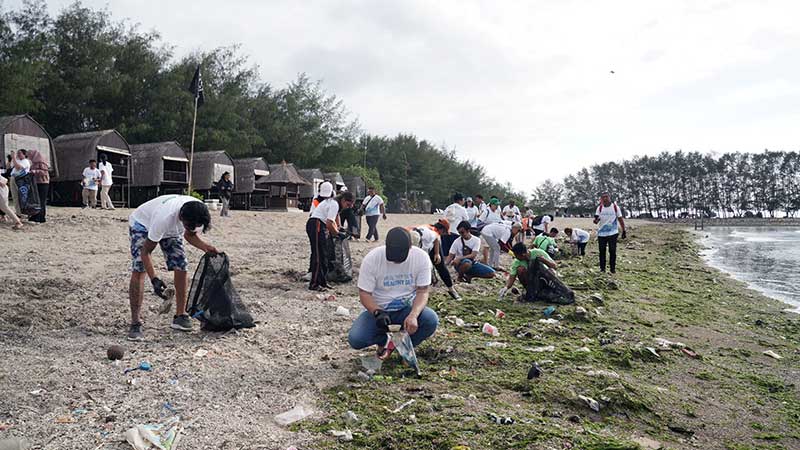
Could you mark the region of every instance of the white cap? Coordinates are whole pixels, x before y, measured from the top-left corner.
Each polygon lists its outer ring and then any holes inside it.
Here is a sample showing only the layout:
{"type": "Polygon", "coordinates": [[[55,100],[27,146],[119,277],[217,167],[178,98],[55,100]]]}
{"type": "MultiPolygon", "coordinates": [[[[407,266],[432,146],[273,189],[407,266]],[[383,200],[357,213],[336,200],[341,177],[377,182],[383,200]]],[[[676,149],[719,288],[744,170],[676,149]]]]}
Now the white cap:
{"type": "Polygon", "coordinates": [[[331,183],[329,182],[324,182],[320,184],[319,189],[319,193],[320,197],[327,198],[332,197],[333,195],[333,187],[331,183]]]}

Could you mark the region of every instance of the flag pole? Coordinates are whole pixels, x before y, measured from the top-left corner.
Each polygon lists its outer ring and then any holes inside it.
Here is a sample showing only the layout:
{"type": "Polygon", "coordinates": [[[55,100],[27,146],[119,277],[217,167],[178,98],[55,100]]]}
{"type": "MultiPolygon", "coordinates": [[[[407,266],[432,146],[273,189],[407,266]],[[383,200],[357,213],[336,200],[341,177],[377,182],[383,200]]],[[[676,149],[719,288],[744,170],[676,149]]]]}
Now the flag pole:
{"type": "Polygon", "coordinates": [[[188,178],[189,176],[188,185],[188,190],[187,195],[192,195],[192,174],[193,158],[195,138],[196,121],[197,115],[198,103],[198,99],[199,95],[195,95],[194,104],[194,111],[192,132],[191,141],[190,158],[188,170],[188,178]]]}

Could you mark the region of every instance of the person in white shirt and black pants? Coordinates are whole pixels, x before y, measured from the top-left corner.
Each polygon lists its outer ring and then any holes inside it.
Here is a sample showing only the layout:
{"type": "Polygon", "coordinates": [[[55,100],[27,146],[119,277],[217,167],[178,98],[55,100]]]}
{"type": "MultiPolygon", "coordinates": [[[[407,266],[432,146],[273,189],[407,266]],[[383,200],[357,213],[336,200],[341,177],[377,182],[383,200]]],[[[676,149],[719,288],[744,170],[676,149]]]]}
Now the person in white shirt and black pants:
{"type": "Polygon", "coordinates": [[[381,215],[385,221],[386,220],[385,205],[383,200],[380,195],[377,194],[374,187],[368,187],[368,195],[364,200],[362,204],[362,209],[366,217],[366,221],[368,226],[368,232],[366,236],[366,241],[369,241],[371,237],[377,242],[379,239],[377,224],[381,215]]]}
{"type": "Polygon", "coordinates": [[[324,181],[319,188],[319,204],[312,212],[306,224],[306,231],[309,238],[311,249],[311,261],[310,265],[311,277],[309,284],[309,290],[323,290],[329,288],[327,281],[327,267],[328,263],[327,246],[327,232],[338,234],[338,227],[336,223],[339,210],[339,204],[333,196],[334,192],[332,184],[324,181]]]}
{"type": "Polygon", "coordinates": [[[594,223],[598,225],[599,263],[600,271],[605,273],[606,269],[606,249],[608,248],[609,265],[610,273],[614,274],[616,270],[616,249],[618,237],[625,240],[626,234],[624,219],[621,211],[617,204],[611,201],[610,194],[604,191],[601,195],[601,203],[597,208],[595,214],[594,223]]]}

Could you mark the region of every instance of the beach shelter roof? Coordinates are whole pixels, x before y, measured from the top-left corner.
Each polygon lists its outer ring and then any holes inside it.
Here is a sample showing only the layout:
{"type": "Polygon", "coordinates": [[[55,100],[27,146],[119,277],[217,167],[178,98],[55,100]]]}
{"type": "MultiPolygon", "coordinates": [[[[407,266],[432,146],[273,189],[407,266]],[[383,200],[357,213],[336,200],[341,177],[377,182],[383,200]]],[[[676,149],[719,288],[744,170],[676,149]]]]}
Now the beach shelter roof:
{"type": "Polygon", "coordinates": [[[264,179],[263,183],[273,185],[286,185],[290,184],[301,185],[307,185],[311,183],[299,175],[293,164],[284,162],[280,164],[273,164],[269,165],[270,174],[264,179]]]}

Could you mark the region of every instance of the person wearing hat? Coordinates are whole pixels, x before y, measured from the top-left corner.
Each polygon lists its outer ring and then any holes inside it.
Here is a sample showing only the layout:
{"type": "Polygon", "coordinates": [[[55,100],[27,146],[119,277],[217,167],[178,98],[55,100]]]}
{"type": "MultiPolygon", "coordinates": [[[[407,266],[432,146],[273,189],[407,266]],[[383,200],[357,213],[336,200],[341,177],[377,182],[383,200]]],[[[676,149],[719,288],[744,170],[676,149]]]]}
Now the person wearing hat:
{"type": "Polygon", "coordinates": [[[327,281],[328,254],[327,249],[327,233],[338,234],[337,218],[339,211],[339,204],[334,197],[334,190],[331,182],[322,182],[319,188],[318,205],[311,213],[306,225],[306,230],[311,247],[310,270],[311,275],[309,285],[309,290],[323,290],[328,288],[327,281]]]}
{"type": "Polygon", "coordinates": [[[522,225],[517,221],[512,225],[501,222],[487,225],[482,229],[481,233],[482,247],[484,248],[482,264],[487,264],[496,270],[499,266],[500,253],[504,250],[508,252],[511,248],[517,235],[519,235],[522,229],[522,225]]]}
{"type": "Polygon", "coordinates": [[[472,235],[470,225],[468,221],[463,221],[457,225],[459,236],[452,245],[445,262],[448,265],[452,264],[456,269],[459,275],[459,280],[464,282],[469,283],[473,277],[484,278],[493,278],[495,273],[494,269],[477,261],[477,257],[481,246],[481,239],[472,235]]]}
{"type": "Polygon", "coordinates": [[[480,217],[480,221],[485,224],[496,223],[503,221],[502,211],[500,209],[500,200],[496,198],[492,197],[489,201],[489,206],[480,217]]]}
{"type": "Polygon", "coordinates": [[[374,248],[363,259],[358,278],[359,298],[365,309],[353,323],[348,336],[349,345],[355,349],[361,349],[376,345],[380,356],[385,358],[392,350],[387,345],[387,333],[389,325],[401,324],[403,328],[409,335],[415,348],[437,330],[439,320],[437,314],[427,306],[431,281],[431,263],[428,255],[420,247],[413,247],[410,232],[401,227],[395,227],[388,232],[385,245],[374,248]]]}
{"type": "Polygon", "coordinates": [[[427,225],[421,225],[409,228],[412,238],[412,243],[420,248],[428,254],[431,261],[438,274],[448,289],[448,293],[453,299],[460,300],[461,298],[459,294],[455,289],[450,273],[444,262],[445,256],[442,250],[441,241],[441,236],[449,234],[449,222],[445,219],[439,219],[435,224],[427,225]]]}

